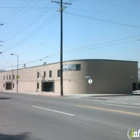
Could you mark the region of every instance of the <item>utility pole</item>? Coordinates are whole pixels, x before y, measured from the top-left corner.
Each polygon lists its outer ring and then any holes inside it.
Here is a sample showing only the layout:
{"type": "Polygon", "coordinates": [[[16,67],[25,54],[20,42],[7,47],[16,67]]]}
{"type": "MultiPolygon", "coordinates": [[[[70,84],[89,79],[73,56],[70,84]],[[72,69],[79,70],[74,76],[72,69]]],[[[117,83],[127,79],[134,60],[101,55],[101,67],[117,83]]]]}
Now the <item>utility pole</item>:
{"type": "Polygon", "coordinates": [[[53,3],[57,3],[60,4],[60,88],[61,96],[63,96],[63,11],[66,7],[62,5],[71,5],[71,3],[67,3],[62,1],[64,0],[60,0],[60,2],[56,1],[52,1],[53,3]]]}

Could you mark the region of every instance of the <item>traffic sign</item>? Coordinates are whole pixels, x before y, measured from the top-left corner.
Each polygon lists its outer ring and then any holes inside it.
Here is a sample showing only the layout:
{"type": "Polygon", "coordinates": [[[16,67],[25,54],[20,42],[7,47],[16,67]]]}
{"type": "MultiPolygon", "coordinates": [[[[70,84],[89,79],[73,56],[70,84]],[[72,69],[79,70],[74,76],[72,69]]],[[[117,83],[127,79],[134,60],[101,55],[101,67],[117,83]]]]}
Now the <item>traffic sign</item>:
{"type": "Polygon", "coordinates": [[[90,79],[92,78],[88,79],[88,83],[91,84],[92,84],[92,79],[90,79]]]}
{"type": "Polygon", "coordinates": [[[16,79],[19,79],[19,76],[17,74],[16,79]]]}

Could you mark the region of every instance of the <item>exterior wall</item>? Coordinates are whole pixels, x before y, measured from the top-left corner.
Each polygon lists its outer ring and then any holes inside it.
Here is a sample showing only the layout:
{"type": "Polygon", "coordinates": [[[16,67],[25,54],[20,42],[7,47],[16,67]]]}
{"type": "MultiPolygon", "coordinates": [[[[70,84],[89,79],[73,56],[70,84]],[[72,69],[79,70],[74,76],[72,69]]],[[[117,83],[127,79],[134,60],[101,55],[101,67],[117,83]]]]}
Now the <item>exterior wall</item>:
{"type": "MultiPolygon", "coordinates": [[[[63,66],[73,64],[80,64],[81,66],[81,70],[72,70],[64,71],[63,74],[63,78],[64,94],[68,93],[73,94],[78,94],[89,93],[90,91],[90,86],[87,81],[86,76],[91,76],[93,82],[91,85],[91,93],[131,93],[132,91],[132,84],[138,82],[138,76],[137,69],[138,71],[138,66],[137,62],[130,61],[126,61],[104,60],[75,60],[73,61],[67,61],[63,63],[63,66]]],[[[47,65],[28,68],[20,69],[19,72],[19,82],[18,86],[19,92],[41,92],[42,90],[42,82],[47,82],[51,81],[54,82],[54,92],[56,93],[60,93],[60,77],[58,77],[57,72],[60,68],[60,67],[59,63],[55,63],[53,64],[49,64],[47,65]],[[52,77],[49,77],[49,71],[52,71],[52,77]],[[39,78],[37,78],[37,72],[39,72],[39,78]],[[37,83],[39,83],[39,89],[37,89],[37,83]],[[46,77],[44,77],[44,70],[46,73],[46,77]]],[[[3,87],[3,83],[5,86],[7,82],[11,82],[12,86],[11,90],[16,91],[16,70],[10,71],[8,71],[0,73],[0,91],[5,91],[5,87],[3,87]],[[9,79],[9,75],[11,75],[11,80],[9,79]],[[13,76],[12,75],[15,75],[14,79],[12,78],[13,76]],[[5,75],[5,79],[4,81],[4,77],[5,75]],[[14,82],[14,86],[13,88],[13,84],[14,82]]]]}
{"type": "MultiPolygon", "coordinates": [[[[90,88],[86,78],[85,80],[85,77],[90,75],[93,80],[93,82],[91,86],[91,92],[93,93],[131,93],[132,91],[132,83],[137,83],[138,79],[137,68],[138,70],[137,62],[125,61],[119,61],[101,60],[89,60],[85,61],[74,61],[74,63],[78,64],[79,62],[81,65],[81,70],[80,72],[78,71],[73,72],[69,71],[68,72],[64,72],[64,90],[66,93],[69,92],[69,88],[72,94],[73,93],[88,93],[90,92],[89,90],[90,88]]],[[[73,64],[73,62],[67,62],[66,64],[73,64]]]]}
{"type": "Polygon", "coordinates": [[[91,61],[87,64],[89,64],[87,67],[89,74],[93,76],[93,87],[92,85],[93,91],[91,92],[100,93],[128,93],[132,92],[132,82],[137,83],[137,76],[138,78],[137,71],[137,63],[132,62],[116,61],[91,61]]]}
{"type": "Polygon", "coordinates": [[[138,70],[138,80],[140,83],[140,67],[138,70]]]}

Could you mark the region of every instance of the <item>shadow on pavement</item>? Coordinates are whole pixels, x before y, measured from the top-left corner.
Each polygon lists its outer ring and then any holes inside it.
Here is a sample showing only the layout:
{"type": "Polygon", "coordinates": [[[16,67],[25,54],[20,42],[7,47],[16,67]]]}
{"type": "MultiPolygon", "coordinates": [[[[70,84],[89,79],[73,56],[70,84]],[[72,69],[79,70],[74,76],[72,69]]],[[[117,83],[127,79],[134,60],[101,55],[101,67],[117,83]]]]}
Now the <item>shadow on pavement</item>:
{"type": "MultiPolygon", "coordinates": [[[[22,133],[17,135],[10,135],[10,134],[0,134],[0,140],[33,140],[33,139],[31,139],[31,137],[29,135],[30,135],[29,133],[22,133]]],[[[35,139],[34,139],[35,140],[35,139]]],[[[37,139],[36,139],[37,140],[37,139]]],[[[39,139],[38,139],[39,140],[39,139]]]]}
{"type": "Polygon", "coordinates": [[[128,94],[113,94],[109,95],[103,94],[105,95],[101,94],[103,95],[95,95],[90,97],[115,97],[124,96],[128,96],[128,94]]]}
{"type": "Polygon", "coordinates": [[[0,100],[6,100],[11,99],[13,98],[7,97],[0,97],[0,100]]]}
{"type": "Polygon", "coordinates": [[[140,96],[140,94],[112,94],[108,95],[104,94],[105,95],[101,94],[103,95],[95,95],[90,97],[96,97],[94,98],[99,97],[116,97],[129,96],[140,96]]]}

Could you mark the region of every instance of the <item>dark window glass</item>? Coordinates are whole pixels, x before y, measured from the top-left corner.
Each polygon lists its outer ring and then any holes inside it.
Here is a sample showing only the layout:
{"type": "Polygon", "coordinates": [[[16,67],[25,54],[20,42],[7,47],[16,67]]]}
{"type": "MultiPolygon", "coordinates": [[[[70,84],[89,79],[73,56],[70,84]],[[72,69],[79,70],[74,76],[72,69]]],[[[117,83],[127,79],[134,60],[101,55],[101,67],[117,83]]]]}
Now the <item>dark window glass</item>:
{"type": "Polygon", "coordinates": [[[15,75],[13,75],[13,81],[15,79],[15,75]]]}
{"type": "Polygon", "coordinates": [[[39,78],[39,72],[37,72],[37,78],[39,78]]]}
{"type": "Polygon", "coordinates": [[[60,74],[60,70],[57,71],[57,76],[60,77],[61,73],[60,74]]]}
{"type": "Polygon", "coordinates": [[[63,67],[63,71],[80,71],[81,69],[81,64],[70,64],[68,65],[64,65],[63,67]]]}
{"type": "Polygon", "coordinates": [[[11,75],[9,75],[9,80],[11,80],[11,75]]]}
{"type": "Polygon", "coordinates": [[[5,87],[5,83],[3,83],[3,87],[5,87]]]}
{"type": "Polygon", "coordinates": [[[4,75],[3,80],[5,80],[5,76],[4,75]]]}
{"type": "Polygon", "coordinates": [[[44,70],[44,77],[46,77],[46,72],[44,70]]]}
{"type": "Polygon", "coordinates": [[[8,81],[8,77],[7,75],[7,79],[8,81]]]}
{"type": "Polygon", "coordinates": [[[14,82],[13,84],[13,89],[14,87],[14,82]]]}
{"type": "Polygon", "coordinates": [[[52,77],[52,71],[49,71],[49,77],[52,77]]]}
{"type": "Polygon", "coordinates": [[[39,83],[37,83],[37,89],[39,89],[39,83]]]}

